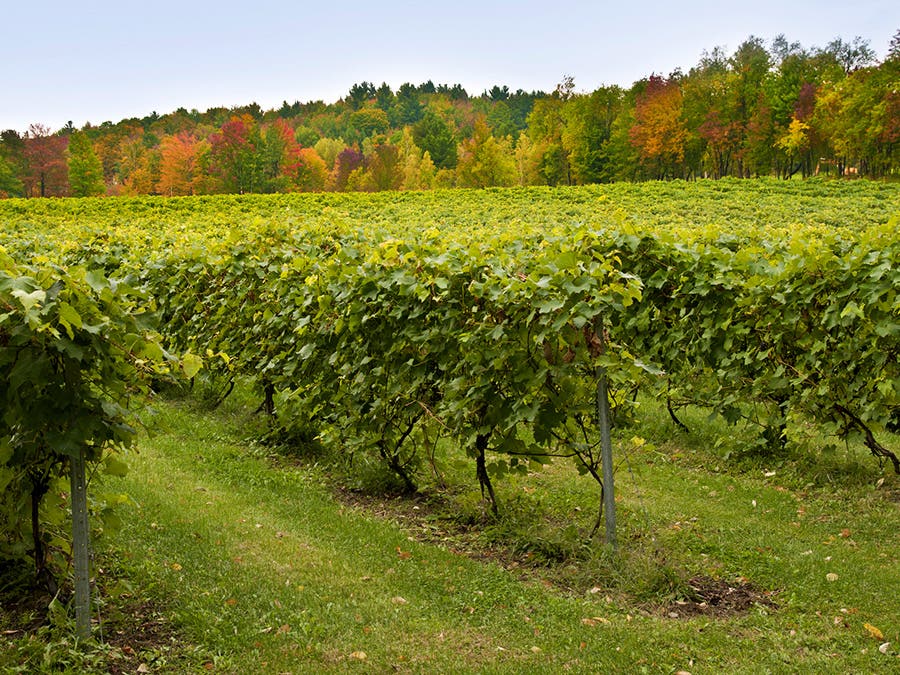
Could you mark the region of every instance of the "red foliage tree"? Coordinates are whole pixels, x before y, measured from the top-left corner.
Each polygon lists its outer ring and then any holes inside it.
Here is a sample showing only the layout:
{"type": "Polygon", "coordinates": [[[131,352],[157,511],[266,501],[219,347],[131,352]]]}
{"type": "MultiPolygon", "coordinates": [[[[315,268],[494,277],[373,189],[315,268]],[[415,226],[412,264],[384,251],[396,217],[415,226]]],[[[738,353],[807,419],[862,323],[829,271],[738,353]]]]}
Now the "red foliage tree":
{"type": "Polygon", "coordinates": [[[24,139],[23,156],[27,169],[23,180],[26,195],[31,197],[66,196],[69,191],[66,152],[68,145],[68,135],[51,135],[48,128],[39,124],[32,124],[24,139]]]}

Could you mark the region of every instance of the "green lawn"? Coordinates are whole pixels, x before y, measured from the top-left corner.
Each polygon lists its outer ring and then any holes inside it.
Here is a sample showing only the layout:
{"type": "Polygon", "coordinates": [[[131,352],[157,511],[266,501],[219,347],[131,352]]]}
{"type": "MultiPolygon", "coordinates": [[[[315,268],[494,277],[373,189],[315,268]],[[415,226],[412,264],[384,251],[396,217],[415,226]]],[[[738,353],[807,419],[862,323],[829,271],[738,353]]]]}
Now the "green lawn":
{"type": "Polygon", "coordinates": [[[222,673],[393,672],[501,673],[600,672],[792,672],[839,673],[900,672],[899,481],[865,457],[828,457],[802,471],[788,462],[718,461],[702,431],[689,438],[658,420],[646,430],[657,446],[630,450],[617,468],[620,555],[584,543],[600,498],[596,486],[560,461],[526,477],[508,477],[496,482],[503,517],[492,522],[480,500],[473,468],[444,463],[450,488],[440,500],[363,502],[339,498],[326,465],[269,456],[271,450],[247,440],[258,421],[234,400],[220,410],[211,414],[183,401],[158,403],[154,437],[143,439],[126,478],[110,478],[94,489],[127,492],[133,502],[121,508],[122,534],[96,542],[107,632],[103,645],[74,647],[64,625],[27,636],[10,632],[0,658],[3,672],[218,672],[222,673]],[[728,615],[687,612],[693,576],[759,592],[758,602],[728,615]],[[129,624],[122,615],[134,610],[140,619],[129,624]]]}

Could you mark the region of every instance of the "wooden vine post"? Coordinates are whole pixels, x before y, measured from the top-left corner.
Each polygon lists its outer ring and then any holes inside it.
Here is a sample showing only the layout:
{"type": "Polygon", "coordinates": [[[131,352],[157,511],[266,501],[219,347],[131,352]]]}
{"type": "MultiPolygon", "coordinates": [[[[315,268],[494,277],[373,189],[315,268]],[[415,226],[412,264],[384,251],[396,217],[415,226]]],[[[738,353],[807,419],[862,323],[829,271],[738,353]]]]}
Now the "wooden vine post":
{"type": "MultiPolygon", "coordinates": [[[[602,495],[602,506],[604,513],[606,545],[617,551],[615,503],[611,431],[611,420],[608,390],[608,381],[607,370],[604,365],[600,365],[597,370],[597,384],[596,405],[601,437],[602,495]]],[[[606,350],[606,340],[602,320],[598,317],[595,321],[595,333],[599,341],[599,356],[605,355],[606,350]]]]}
{"type": "Polygon", "coordinates": [[[76,624],[76,636],[80,639],[90,638],[91,629],[89,553],[89,532],[87,506],[85,458],[85,449],[81,448],[72,458],[70,479],[71,489],[71,504],[73,535],[73,553],[76,624]]]}

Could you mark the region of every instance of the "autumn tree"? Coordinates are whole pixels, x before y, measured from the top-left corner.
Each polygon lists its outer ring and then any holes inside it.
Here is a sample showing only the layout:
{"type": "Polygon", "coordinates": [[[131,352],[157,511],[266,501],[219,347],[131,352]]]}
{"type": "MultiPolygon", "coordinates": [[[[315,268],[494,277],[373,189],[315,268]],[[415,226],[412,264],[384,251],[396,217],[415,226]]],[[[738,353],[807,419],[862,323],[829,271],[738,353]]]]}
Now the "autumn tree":
{"type": "Polygon", "coordinates": [[[69,140],[68,136],[51,134],[49,128],[39,124],[32,124],[24,138],[23,155],[26,171],[23,181],[26,195],[31,197],[64,196],[69,192],[66,150],[69,140]]]}
{"type": "Polygon", "coordinates": [[[159,148],[159,141],[152,133],[138,132],[122,144],[119,165],[119,171],[125,193],[134,195],[139,194],[155,194],[160,176],[161,154],[159,148]]]}
{"type": "Polygon", "coordinates": [[[399,152],[399,163],[401,174],[401,181],[400,188],[404,190],[413,190],[428,189],[433,188],[436,170],[435,165],[427,151],[423,152],[415,143],[412,129],[408,125],[403,131],[398,148],[399,152]]]}
{"type": "Polygon", "coordinates": [[[348,146],[342,139],[324,138],[320,138],[313,146],[317,153],[324,162],[329,171],[333,168],[338,154],[348,146]]]}
{"type": "Polygon", "coordinates": [[[743,123],[740,117],[735,93],[740,79],[731,67],[731,61],[722,48],[716,48],[709,52],[704,52],[698,65],[690,71],[681,83],[683,102],[683,118],[689,133],[685,146],[685,162],[692,174],[720,178],[730,174],[739,162],[743,143],[743,123]]]}
{"type": "Polygon", "coordinates": [[[263,184],[263,164],[260,152],[262,141],[258,126],[250,115],[238,116],[233,117],[221,127],[220,131],[210,136],[212,170],[219,176],[226,192],[237,193],[259,192],[263,184]]]}
{"type": "Polygon", "coordinates": [[[362,167],[364,159],[364,155],[354,148],[347,147],[337,155],[329,180],[329,187],[335,191],[343,191],[347,189],[347,184],[350,176],[353,172],[362,167]]]}
{"type": "Polygon", "coordinates": [[[631,143],[638,150],[640,162],[650,177],[661,179],[675,177],[679,174],[684,157],[685,145],[688,135],[682,115],[683,101],[681,89],[677,82],[653,75],[646,82],[641,93],[636,97],[635,112],[635,122],[629,131],[631,143]]]}
{"type": "Polygon", "coordinates": [[[308,192],[317,192],[325,189],[328,181],[329,173],[326,163],[314,148],[300,148],[294,165],[291,170],[292,183],[299,191],[308,192]]]}
{"type": "Polygon", "coordinates": [[[895,85],[900,79],[900,60],[889,60],[878,67],[858,69],[842,81],[824,84],[816,100],[816,110],[810,122],[820,136],[828,140],[828,156],[840,176],[850,167],[858,174],[878,177],[887,175],[900,166],[900,96],[895,85]]]}
{"type": "Polygon", "coordinates": [[[157,188],[161,194],[169,196],[179,196],[197,194],[203,192],[204,177],[201,165],[201,157],[204,153],[209,151],[209,146],[206,142],[202,142],[184,131],[174,135],[165,137],[160,144],[160,158],[159,177],[157,188]]]}
{"type": "Polygon", "coordinates": [[[737,124],[736,131],[739,136],[739,148],[735,155],[734,173],[740,177],[749,177],[755,169],[759,173],[763,173],[771,152],[772,140],[770,136],[760,132],[767,119],[771,119],[770,110],[765,99],[765,83],[770,71],[771,59],[762,39],[752,36],[739,45],[730,58],[729,65],[733,76],[729,83],[732,102],[733,119],[737,124]]]}
{"type": "Polygon", "coordinates": [[[473,137],[463,141],[460,147],[456,174],[458,186],[481,188],[499,186],[510,186],[516,183],[517,175],[511,139],[509,137],[497,139],[491,133],[484,117],[480,117],[476,122],[473,137]]]}
{"type": "Polygon", "coordinates": [[[371,188],[377,191],[397,190],[401,187],[403,180],[403,173],[399,149],[394,145],[387,142],[379,142],[374,144],[371,150],[366,157],[366,168],[371,180],[371,188]]]}

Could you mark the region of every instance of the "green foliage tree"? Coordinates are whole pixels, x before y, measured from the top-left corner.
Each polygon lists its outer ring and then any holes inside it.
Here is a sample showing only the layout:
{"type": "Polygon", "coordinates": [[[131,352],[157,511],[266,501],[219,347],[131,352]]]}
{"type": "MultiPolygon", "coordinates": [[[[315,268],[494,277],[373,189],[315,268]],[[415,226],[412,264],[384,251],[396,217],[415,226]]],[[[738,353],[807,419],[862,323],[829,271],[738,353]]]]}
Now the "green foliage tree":
{"type": "Polygon", "coordinates": [[[68,160],[69,170],[69,186],[74,197],[95,197],[106,192],[106,187],[103,182],[103,166],[98,158],[90,139],[84,131],[77,131],[69,136],[68,160]]]}
{"type": "Polygon", "coordinates": [[[346,100],[353,111],[358,110],[364,106],[371,98],[375,96],[375,88],[373,84],[366,81],[352,85],[350,89],[346,100]]]}
{"type": "Polygon", "coordinates": [[[337,157],[347,146],[343,139],[321,138],[315,143],[314,148],[325,163],[329,171],[333,168],[337,157]]]}
{"type": "Polygon", "coordinates": [[[18,179],[11,164],[0,154],[0,198],[5,197],[18,197],[23,195],[24,187],[22,181],[18,179]]]}
{"type": "Polygon", "coordinates": [[[442,117],[429,108],[424,114],[421,120],[413,126],[413,135],[416,145],[424,151],[428,152],[437,169],[455,169],[458,160],[457,149],[457,142],[451,125],[442,117]]]}
{"type": "Polygon", "coordinates": [[[434,185],[435,173],[435,166],[428,152],[424,152],[416,146],[411,128],[407,126],[403,131],[398,149],[399,153],[398,159],[402,176],[400,187],[405,190],[431,189],[434,185]]]}
{"type": "Polygon", "coordinates": [[[456,171],[458,185],[462,187],[473,187],[478,188],[515,185],[517,176],[511,138],[496,139],[491,133],[485,119],[481,117],[475,122],[475,136],[462,142],[456,171]]]}
{"type": "Polygon", "coordinates": [[[397,91],[394,102],[390,109],[389,117],[391,126],[395,128],[401,128],[404,126],[414,124],[420,120],[424,113],[424,108],[420,100],[420,95],[418,89],[413,85],[409,83],[404,83],[397,91]]]}
{"type": "Polygon", "coordinates": [[[366,139],[378,134],[386,134],[390,129],[390,124],[387,113],[376,107],[369,106],[360,109],[354,112],[350,115],[348,127],[348,137],[351,142],[361,143],[366,139]]]}
{"type": "Polygon", "coordinates": [[[568,155],[568,161],[573,182],[581,184],[595,183],[607,180],[607,167],[609,160],[605,148],[612,135],[613,125],[617,117],[621,114],[624,103],[624,93],[618,86],[602,87],[587,95],[576,95],[566,102],[562,112],[564,123],[561,141],[568,155]]]}

